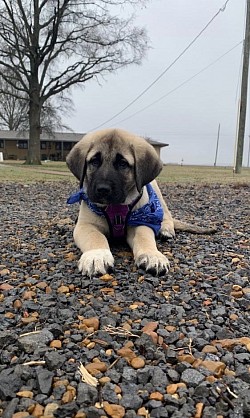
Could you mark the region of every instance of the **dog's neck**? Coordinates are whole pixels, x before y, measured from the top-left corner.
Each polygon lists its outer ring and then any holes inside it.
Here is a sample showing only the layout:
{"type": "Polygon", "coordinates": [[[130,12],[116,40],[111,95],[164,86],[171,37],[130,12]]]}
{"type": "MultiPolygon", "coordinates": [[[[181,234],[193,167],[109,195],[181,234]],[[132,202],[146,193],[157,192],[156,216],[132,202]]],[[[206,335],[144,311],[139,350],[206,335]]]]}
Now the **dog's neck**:
{"type": "Polygon", "coordinates": [[[107,206],[103,211],[109,226],[110,231],[114,239],[115,238],[123,238],[125,234],[125,230],[127,222],[127,218],[132,211],[140,201],[143,194],[143,188],[140,193],[131,201],[131,195],[129,200],[128,198],[129,203],[117,204],[111,204],[107,206]]]}

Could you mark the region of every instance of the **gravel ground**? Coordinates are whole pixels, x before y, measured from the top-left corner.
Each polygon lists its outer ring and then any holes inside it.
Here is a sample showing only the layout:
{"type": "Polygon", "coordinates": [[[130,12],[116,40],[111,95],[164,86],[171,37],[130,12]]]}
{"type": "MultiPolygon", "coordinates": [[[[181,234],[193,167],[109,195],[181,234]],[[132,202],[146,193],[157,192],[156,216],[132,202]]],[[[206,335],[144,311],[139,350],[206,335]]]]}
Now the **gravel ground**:
{"type": "Polygon", "coordinates": [[[249,185],[213,185],[191,186],[162,185],[162,191],[168,197],[169,207],[176,217],[205,225],[215,223],[219,231],[211,236],[180,233],[174,239],[158,246],[168,256],[172,270],[164,277],[153,277],[135,268],[130,251],[126,246],[114,247],[116,270],[113,274],[91,279],[82,278],[77,271],[79,252],[73,244],[72,233],[78,209],[77,205],[67,206],[66,199],[72,191],[66,181],[54,184],[44,183],[28,185],[0,184],[1,208],[0,311],[0,414],[3,418],[48,417],[68,417],[81,418],[110,417],[117,418],[156,417],[189,418],[250,417],[250,320],[249,245],[249,185]],[[78,369],[82,363],[83,377],[78,369]]]}

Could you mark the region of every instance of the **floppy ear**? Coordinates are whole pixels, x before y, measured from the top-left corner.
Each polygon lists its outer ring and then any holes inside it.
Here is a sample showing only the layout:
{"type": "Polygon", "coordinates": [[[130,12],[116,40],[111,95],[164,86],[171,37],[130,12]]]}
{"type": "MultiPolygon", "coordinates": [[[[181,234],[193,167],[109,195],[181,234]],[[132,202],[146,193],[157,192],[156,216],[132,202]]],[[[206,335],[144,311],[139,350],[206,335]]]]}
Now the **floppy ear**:
{"type": "Polygon", "coordinates": [[[66,162],[69,168],[74,175],[80,182],[80,186],[82,187],[83,180],[86,172],[86,157],[88,153],[89,149],[89,142],[84,139],[81,139],[71,150],[67,156],[66,158],[66,162]]]}
{"type": "Polygon", "coordinates": [[[153,147],[146,141],[140,144],[133,144],[134,155],[135,161],[135,176],[136,184],[138,191],[141,191],[142,187],[150,182],[156,178],[162,169],[163,165],[157,153],[153,147]]]}

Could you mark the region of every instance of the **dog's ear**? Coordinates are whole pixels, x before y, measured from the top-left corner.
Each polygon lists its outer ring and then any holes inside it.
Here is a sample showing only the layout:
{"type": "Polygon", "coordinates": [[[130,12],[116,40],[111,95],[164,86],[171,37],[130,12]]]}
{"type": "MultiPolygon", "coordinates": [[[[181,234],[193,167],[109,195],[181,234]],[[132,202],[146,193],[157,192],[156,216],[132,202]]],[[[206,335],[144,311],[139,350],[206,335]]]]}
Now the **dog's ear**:
{"type": "Polygon", "coordinates": [[[161,171],[163,165],[158,155],[153,146],[149,144],[146,140],[143,140],[133,145],[134,156],[135,162],[135,176],[136,184],[138,191],[141,191],[142,187],[150,182],[156,178],[161,171]]]}
{"type": "Polygon", "coordinates": [[[86,171],[86,157],[88,153],[89,149],[89,142],[84,139],[86,138],[83,138],[75,145],[74,146],[69,153],[66,158],[66,162],[69,168],[74,175],[80,182],[80,186],[82,186],[83,181],[86,171]]]}

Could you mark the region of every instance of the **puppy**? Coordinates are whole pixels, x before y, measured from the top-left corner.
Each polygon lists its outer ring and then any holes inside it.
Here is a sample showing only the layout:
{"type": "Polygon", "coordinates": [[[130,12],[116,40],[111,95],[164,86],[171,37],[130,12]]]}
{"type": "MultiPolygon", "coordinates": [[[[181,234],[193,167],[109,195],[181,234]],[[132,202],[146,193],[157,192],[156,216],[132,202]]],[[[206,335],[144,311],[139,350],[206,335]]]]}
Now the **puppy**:
{"type": "Polygon", "coordinates": [[[155,237],[159,236],[165,239],[175,237],[175,229],[199,233],[211,233],[213,229],[205,229],[178,221],[173,219],[155,180],[162,168],[162,164],[155,150],[145,139],[119,129],[107,129],[87,134],[74,146],[68,155],[66,161],[69,168],[80,182],[80,190],[68,199],[68,203],[80,202],[80,209],[78,219],[74,231],[74,239],[76,244],[82,252],[78,265],[80,271],[83,275],[92,276],[106,273],[112,270],[114,266],[114,259],[110,249],[108,240],[114,238],[125,239],[131,248],[137,266],[154,275],[164,275],[169,269],[169,260],[157,248],[155,237]]]}

